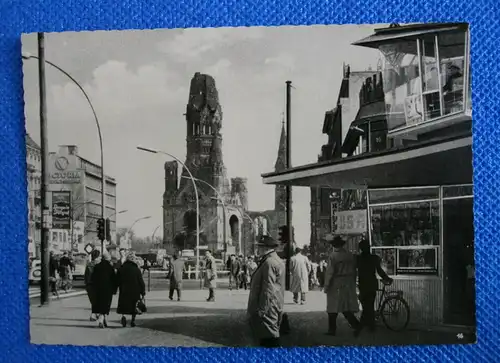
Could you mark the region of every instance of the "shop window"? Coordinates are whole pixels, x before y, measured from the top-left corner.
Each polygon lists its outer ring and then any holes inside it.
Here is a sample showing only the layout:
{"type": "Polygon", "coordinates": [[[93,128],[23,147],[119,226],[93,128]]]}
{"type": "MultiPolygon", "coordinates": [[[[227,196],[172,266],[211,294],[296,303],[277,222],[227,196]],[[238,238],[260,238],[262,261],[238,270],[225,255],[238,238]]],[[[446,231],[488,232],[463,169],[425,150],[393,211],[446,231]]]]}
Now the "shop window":
{"type": "MultiPolygon", "coordinates": [[[[440,242],[439,199],[429,199],[433,197],[429,191],[424,189],[404,189],[400,190],[385,190],[388,194],[393,193],[392,202],[381,204],[373,204],[372,191],[370,191],[370,210],[371,226],[370,235],[373,252],[380,256],[388,273],[393,275],[410,274],[437,274],[438,268],[438,257],[440,242]],[[423,195],[418,196],[419,201],[405,201],[400,197],[407,197],[402,192],[412,192],[416,198],[416,191],[425,191],[429,200],[423,200],[423,195]]],[[[438,193],[438,188],[427,188],[438,193]]]]}

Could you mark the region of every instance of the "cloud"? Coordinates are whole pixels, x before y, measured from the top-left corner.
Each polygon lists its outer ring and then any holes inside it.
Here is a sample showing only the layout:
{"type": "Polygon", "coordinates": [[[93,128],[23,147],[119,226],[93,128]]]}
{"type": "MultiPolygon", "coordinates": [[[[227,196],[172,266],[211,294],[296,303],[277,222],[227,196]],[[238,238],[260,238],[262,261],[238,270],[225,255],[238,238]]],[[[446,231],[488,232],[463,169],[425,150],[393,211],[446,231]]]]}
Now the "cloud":
{"type": "Polygon", "coordinates": [[[194,59],[205,53],[218,50],[218,49],[229,46],[235,43],[260,39],[264,36],[263,28],[257,27],[247,28],[240,27],[236,28],[198,28],[186,29],[172,39],[164,42],[160,42],[157,47],[162,52],[167,54],[180,61],[185,61],[194,59]]]}
{"type": "Polygon", "coordinates": [[[277,67],[281,69],[294,70],[295,68],[295,58],[289,54],[282,53],[277,56],[268,58],[265,59],[264,63],[267,65],[277,67]]]}
{"type": "Polygon", "coordinates": [[[203,70],[203,73],[213,76],[215,79],[226,76],[227,78],[228,73],[229,73],[232,62],[225,58],[218,60],[215,64],[209,66],[203,70]]]}

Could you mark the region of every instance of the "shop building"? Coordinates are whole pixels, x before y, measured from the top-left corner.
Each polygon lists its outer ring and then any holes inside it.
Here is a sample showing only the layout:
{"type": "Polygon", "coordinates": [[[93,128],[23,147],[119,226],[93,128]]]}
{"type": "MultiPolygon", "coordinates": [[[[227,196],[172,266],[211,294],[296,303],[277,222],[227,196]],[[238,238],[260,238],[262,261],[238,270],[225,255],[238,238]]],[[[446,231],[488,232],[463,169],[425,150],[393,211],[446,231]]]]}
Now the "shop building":
{"type": "MultiPolygon", "coordinates": [[[[50,236],[52,248],[62,251],[70,247],[73,252],[82,252],[87,243],[92,243],[96,245],[100,245],[97,235],[97,221],[101,216],[101,167],[94,163],[78,155],[78,147],[73,145],[61,145],[57,153],[53,152],[49,154],[50,204],[53,210],[53,226],[50,236]],[[64,209],[64,217],[54,212],[55,207],[64,209]]],[[[116,179],[106,175],[106,193],[105,197],[106,209],[106,218],[110,219],[111,242],[116,242],[116,179]]]]}
{"type": "Polygon", "coordinates": [[[366,192],[368,237],[373,251],[381,256],[386,270],[394,279],[393,289],[403,290],[411,309],[413,323],[475,326],[474,249],[472,169],[472,114],[469,47],[470,39],[468,24],[454,23],[450,24],[424,24],[401,26],[394,24],[389,27],[375,30],[374,34],[353,44],[380,49],[382,56],[381,81],[377,81],[383,91],[379,98],[374,100],[372,108],[381,110],[378,117],[355,117],[342,146],[345,157],[292,168],[282,172],[263,174],[264,183],[268,184],[362,190],[366,192]]]}
{"type": "Polygon", "coordinates": [[[34,258],[40,256],[41,230],[41,200],[40,196],[41,178],[41,148],[27,133],[25,137],[26,145],[27,180],[28,196],[28,249],[29,257],[34,258]]]}

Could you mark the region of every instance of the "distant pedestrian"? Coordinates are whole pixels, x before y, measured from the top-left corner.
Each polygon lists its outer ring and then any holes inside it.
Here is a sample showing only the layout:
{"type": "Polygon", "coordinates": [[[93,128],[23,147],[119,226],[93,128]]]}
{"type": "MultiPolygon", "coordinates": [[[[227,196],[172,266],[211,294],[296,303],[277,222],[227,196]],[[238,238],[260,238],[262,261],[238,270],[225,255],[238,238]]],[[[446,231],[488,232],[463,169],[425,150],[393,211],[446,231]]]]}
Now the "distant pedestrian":
{"type": "Polygon", "coordinates": [[[253,256],[249,256],[247,265],[248,271],[248,281],[250,285],[251,283],[251,281],[252,277],[258,266],[256,262],[255,261],[255,257],[253,256]]]}
{"type": "Polygon", "coordinates": [[[62,257],[60,258],[59,263],[59,275],[61,279],[61,284],[62,289],[66,292],[71,288],[71,282],[70,280],[71,276],[72,262],[70,258],[69,257],[68,252],[64,252],[62,257]]]}
{"type": "Polygon", "coordinates": [[[317,273],[317,277],[320,289],[323,289],[324,287],[325,274],[326,270],[327,264],[325,260],[321,260],[318,265],[317,273]]]}
{"type": "Polygon", "coordinates": [[[141,298],[143,298],[146,294],[145,289],[145,285],[140,268],[135,261],[135,254],[130,253],[118,271],[117,275],[117,279],[119,291],[119,295],[117,313],[122,315],[121,322],[122,326],[126,328],[127,322],[125,315],[131,315],[131,327],[135,327],[136,325],[135,321],[137,313],[137,304],[141,298]]]}
{"type": "Polygon", "coordinates": [[[98,316],[99,327],[102,328],[107,327],[107,317],[109,314],[113,296],[116,292],[117,285],[116,276],[113,266],[111,264],[111,257],[107,251],[105,251],[100,262],[94,267],[91,277],[91,284],[94,290],[94,302],[92,306],[92,312],[98,316]]]}
{"type": "Polygon", "coordinates": [[[205,253],[206,260],[205,263],[204,286],[209,289],[209,295],[206,302],[211,302],[215,301],[215,294],[217,274],[216,268],[216,262],[214,258],[211,253],[208,249],[205,253]]]}
{"type": "Polygon", "coordinates": [[[290,290],[293,294],[293,300],[295,303],[299,303],[299,298],[301,304],[305,304],[306,300],[306,295],[309,290],[309,283],[310,263],[306,256],[302,255],[302,251],[299,247],[295,249],[295,254],[290,260],[290,274],[291,279],[290,290]]]}
{"type": "Polygon", "coordinates": [[[51,291],[53,296],[59,298],[59,295],[57,287],[58,271],[59,268],[57,259],[55,258],[54,253],[53,251],[50,251],[49,256],[49,279],[51,291]]]}
{"type": "Polygon", "coordinates": [[[177,291],[177,300],[180,301],[181,299],[181,295],[183,276],[184,269],[185,265],[184,260],[178,258],[176,254],[173,255],[173,260],[170,266],[170,270],[169,272],[170,278],[169,295],[169,299],[173,301],[174,292],[177,291]]]}
{"type": "Polygon", "coordinates": [[[368,327],[371,331],[375,331],[375,316],[374,305],[379,283],[376,274],[378,273],[384,282],[390,283],[392,280],[381,267],[381,260],[379,256],[371,253],[370,248],[370,243],[365,239],[359,243],[359,248],[361,252],[357,257],[357,266],[359,286],[359,297],[362,307],[361,323],[363,327],[368,327]]]}
{"type": "Polygon", "coordinates": [[[239,281],[239,285],[240,289],[243,289],[247,290],[248,286],[248,279],[247,281],[248,273],[248,269],[247,262],[242,254],[239,257],[240,266],[239,281]]]}
{"type": "Polygon", "coordinates": [[[356,260],[355,256],[344,248],[345,242],[341,237],[329,235],[326,239],[332,243],[334,249],[329,257],[327,267],[325,274],[324,291],[327,295],[328,331],[328,335],[336,336],[336,322],[338,314],[342,313],[354,330],[354,335],[358,336],[361,329],[360,323],[353,313],[359,311],[359,306],[356,291],[356,260]]]}
{"type": "Polygon", "coordinates": [[[95,290],[92,283],[92,276],[94,269],[97,264],[101,262],[100,259],[100,254],[99,250],[93,250],[91,254],[91,261],[87,265],[85,269],[84,280],[86,290],[89,301],[91,305],[91,310],[90,321],[93,321],[97,320],[97,317],[93,311],[93,307],[95,303],[95,290]]]}
{"type": "Polygon", "coordinates": [[[127,252],[124,248],[120,248],[119,251],[119,256],[117,260],[115,261],[113,265],[116,271],[118,271],[120,268],[125,262],[127,258],[127,252]]]}
{"type": "Polygon", "coordinates": [[[229,290],[232,290],[233,284],[238,290],[239,288],[239,281],[240,269],[241,265],[239,260],[238,260],[234,254],[232,254],[230,258],[230,267],[229,274],[230,272],[229,281],[229,290]]]}
{"type": "Polygon", "coordinates": [[[264,347],[271,348],[280,346],[280,326],[283,316],[285,281],[285,264],[277,254],[275,250],[278,246],[278,242],[268,236],[263,236],[257,245],[259,250],[260,261],[258,266],[252,277],[249,297],[248,301],[247,314],[249,323],[253,336],[257,341],[259,346],[264,347]]]}

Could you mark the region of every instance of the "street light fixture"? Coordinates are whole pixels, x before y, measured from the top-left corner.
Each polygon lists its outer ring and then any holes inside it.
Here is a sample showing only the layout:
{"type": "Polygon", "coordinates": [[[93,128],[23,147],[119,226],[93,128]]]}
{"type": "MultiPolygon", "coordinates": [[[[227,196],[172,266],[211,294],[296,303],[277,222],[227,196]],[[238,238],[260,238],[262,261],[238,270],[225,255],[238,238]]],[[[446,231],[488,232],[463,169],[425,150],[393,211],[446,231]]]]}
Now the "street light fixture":
{"type": "Polygon", "coordinates": [[[164,151],[159,150],[151,148],[141,147],[143,146],[137,146],[137,149],[143,151],[155,154],[163,154],[168,156],[174,159],[181,164],[188,173],[192,181],[195,195],[196,209],[196,279],[200,278],[199,277],[199,266],[200,258],[199,254],[200,242],[199,236],[200,237],[199,201],[197,185],[196,184],[195,179],[189,168],[178,158],[171,154],[164,151]]]}
{"type": "MultiPolygon", "coordinates": [[[[23,51],[22,55],[22,59],[26,60],[33,59],[37,59],[41,62],[48,64],[62,73],[74,83],[80,90],[83,94],[87,101],[91,109],[94,116],[97,128],[99,138],[101,159],[101,217],[104,221],[106,217],[105,214],[106,209],[105,202],[105,183],[104,164],[103,141],[101,129],[98,117],[95,110],[90,98],[84,89],[79,83],[76,79],[63,69],[57,65],[50,61],[46,60],[44,56],[40,59],[39,57],[23,51]]],[[[101,241],[101,254],[103,253],[104,245],[104,241],[101,241]]],[[[44,85],[43,96],[42,96],[45,103],[45,83],[44,85]]],[[[106,232],[104,229],[104,236],[106,236],[106,232]]]]}
{"type": "Polygon", "coordinates": [[[136,224],[140,221],[144,220],[149,219],[152,217],[150,216],[144,216],[146,217],[142,217],[135,220],[129,228],[126,233],[127,239],[128,239],[129,234],[134,226],[136,224]]]}

